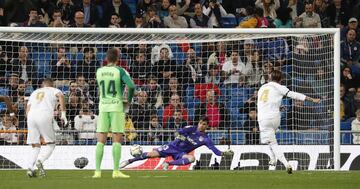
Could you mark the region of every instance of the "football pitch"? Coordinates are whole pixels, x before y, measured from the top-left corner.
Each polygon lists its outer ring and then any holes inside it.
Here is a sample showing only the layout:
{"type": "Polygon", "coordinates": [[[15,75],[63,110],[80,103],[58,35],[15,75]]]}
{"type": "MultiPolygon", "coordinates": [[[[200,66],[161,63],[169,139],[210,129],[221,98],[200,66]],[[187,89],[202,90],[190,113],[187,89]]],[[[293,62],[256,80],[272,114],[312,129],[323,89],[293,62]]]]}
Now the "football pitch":
{"type": "Polygon", "coordinates": [[[225,189],[235,189],[239,188],[250,189],[273,189],[308,189],[312,188],[321,189],[323,188],[328,189],[334,188],[338,189],[343,188],[345,189],[360,188],[360,171],[334,172],[304,171],[295,171],[293,175],[289,175],[284,171],[124,171],[124,173],[129,174],[132,178],[124,179],[111,179],[111,171],[103,171],[101,179],[91,179],[92,171],[83,170],[73,171],[65,171],[53,170],[47,171],[47,176],[44,178],[29,178],[25,175],[25,171],[16,170],[12,171],[8,170],[6,171],[0,171],[0,189],[40,189],[44,188],[55,189],[110,189],[114,188],[129,189],[145,189],[149,188],[160,189],[210,189],[214,188],[225,189]]]}

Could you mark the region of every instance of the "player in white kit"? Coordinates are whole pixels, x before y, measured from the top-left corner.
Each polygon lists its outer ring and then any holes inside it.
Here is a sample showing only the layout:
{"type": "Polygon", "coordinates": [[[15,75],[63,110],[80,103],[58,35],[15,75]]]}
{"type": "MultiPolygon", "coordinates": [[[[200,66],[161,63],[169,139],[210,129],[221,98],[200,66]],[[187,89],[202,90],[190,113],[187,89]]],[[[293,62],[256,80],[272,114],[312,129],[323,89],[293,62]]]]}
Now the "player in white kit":
{"type": "Polygon", "coordinates": [[[275,133],[280,125],[280,118],[281,116],[280,111],[281,101],[284,96],[303,101],[307,100],[315,103],[319,103],[321,99],[316,99],[308,97],[303,94],[291,91],[287,87],[280,84],[282,79],[282,75],[281,71],[275,70],[270,74],[269,82],[261,86],[258,92],[257,106],[258,110],[258,120],[260,131],[260,135],[261,143],[268,144],[271,152],[271,159],[269,164],[275,166],[277,161],[278,160],[283,163],[286,167],[288,173],[291,174],[293,169],[284,156],[277,143],[276,137],[275,133]]]}
{"type": "Polygon", "coordinates": [[[64,124],[67,124],[64,96],[62,92],[58,89],[53,87],[53,81],[50,79],[45,79],[42,83],[42,87],[34,91],[29,98],[26,111],[27,119],[28,130],[27,143],[32,145],[32,149],[30,155],[28,169],[26,174],[30,177],[35,177],[36,175],[34,168],[35,162],[38,169],[40,176],[45,176],[45,171],[43,167],[44,161],[48,159],[52,153],[55,147],[55,132],[53,127],[54,111],[58,100],[59,100],[61,112],[61,118],[64,124]],[[40,137],[42,137],[44,144],[42,153],[39,156],[41,145],[40,137]]]}

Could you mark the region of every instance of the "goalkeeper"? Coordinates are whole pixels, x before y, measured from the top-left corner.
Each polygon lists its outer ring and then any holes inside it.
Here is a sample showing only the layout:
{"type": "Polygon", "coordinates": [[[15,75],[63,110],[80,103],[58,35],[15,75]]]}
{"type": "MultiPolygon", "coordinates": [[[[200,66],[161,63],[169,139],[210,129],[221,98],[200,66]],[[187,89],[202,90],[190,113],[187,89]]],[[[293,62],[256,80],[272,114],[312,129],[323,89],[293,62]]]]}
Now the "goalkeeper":
{"type": "Polygon", "coordinates": [[[120,168],[123,168],[132,163],[136,161],[143,160],[148,158],[165,157],[172,156],[173,161],[168,162],[164,162],[162,165],[164,170],[167,170],[169,165],[186,165],[194,162],[196,158],[192,155],[188,154],[188,153],[201,146],[205,145],[215,153],[216,155],[221,156],[229,154],[229,155],[234,153],[230,150],[223,152],[216,148],[211,140],[205,132],[208,125],[208,118],[204,117],[200,119],[200,120],[197,126],[187,126],[179,130],[175,133],[176,137],[175,140],[166,145],[164,145],[155,149],[150,152],[145,152],[138,156],[134,158],[124,161],[120,164],[120,168]]]}

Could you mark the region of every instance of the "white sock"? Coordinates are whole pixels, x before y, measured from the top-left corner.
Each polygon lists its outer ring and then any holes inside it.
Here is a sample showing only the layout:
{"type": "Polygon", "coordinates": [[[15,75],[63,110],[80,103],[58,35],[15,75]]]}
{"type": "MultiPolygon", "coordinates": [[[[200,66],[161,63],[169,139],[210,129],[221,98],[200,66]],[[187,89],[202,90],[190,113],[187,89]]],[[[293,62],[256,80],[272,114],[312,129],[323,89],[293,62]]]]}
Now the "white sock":
{"type": "Polygon", "coordinates": [[[48,144],[44,146],[43,147],[43,153],[41,153],[38,159],[41,163],[42,163],[48,159],[52,153],[55,147],[55,144],[48,144]]]}
{"type": "Polygon", "coordinates": [[[30,154],[28,168],[32,170],[34,170],[33,168],[36,161],[38,157],[40,151],[40,147],[32,147],[30,154]]]}
{"type": "Polygon", "coordinates": [[[285,166],[286,167],[290,166],[289,165],[288,161],[285,158],[283,153],[277,143],[278,142],[273,142],[269,144],[269,145],[271,149],[275,155],[276,159],[283,163],[285,166]]]}
{"type": "Polygon", "coordinates": [[[271,153],[270,154],[270,160],[276,160],[276,157],[274,151],[272,149],[270,144],[268,145],[271,153]]]}

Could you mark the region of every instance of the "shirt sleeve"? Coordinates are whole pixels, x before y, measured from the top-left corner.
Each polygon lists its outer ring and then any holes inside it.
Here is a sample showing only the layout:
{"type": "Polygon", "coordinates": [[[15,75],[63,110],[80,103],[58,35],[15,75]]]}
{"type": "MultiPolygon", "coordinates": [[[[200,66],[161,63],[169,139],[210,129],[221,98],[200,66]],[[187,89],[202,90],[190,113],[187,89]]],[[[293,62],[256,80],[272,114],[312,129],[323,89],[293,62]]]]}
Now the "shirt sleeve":
{"type": "Polygon", "coordinates": [[[222,152],[217,148],[216,148],[211,140],[212,139],[207,138],[206,140],[206,144],[204,144],[218,156],[221,156],[222,152]]]}
{"type": "Polygon", "coordinates": [[[128,89],[128,99],[127,99],[129,103],[131,102],[134,95],[135,89],[135,85],[129,74],[125,69],[121,68],[120,67],[121,80],[127,85],[128,89]]]}
{"type": "Polygon", "coordinates": [[[287,97],[298,100],[304,101],[306,97],[304,94],[292,91],[291,91],[286,87],[282,85],[278,85],[278,88],[281,94],[287,97]]]}

